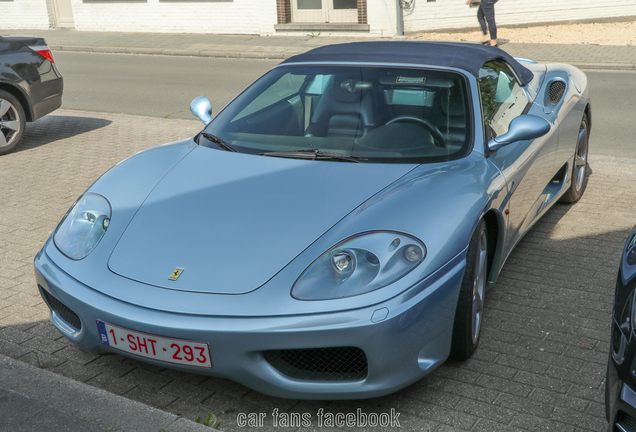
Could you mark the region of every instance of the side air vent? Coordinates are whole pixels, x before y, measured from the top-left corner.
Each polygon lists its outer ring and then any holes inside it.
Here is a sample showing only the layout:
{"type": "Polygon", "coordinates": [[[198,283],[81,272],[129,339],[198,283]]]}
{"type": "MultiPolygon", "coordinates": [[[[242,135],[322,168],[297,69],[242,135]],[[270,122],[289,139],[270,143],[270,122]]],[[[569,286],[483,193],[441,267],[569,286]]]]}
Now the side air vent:
{"type": "Polygon", "coordinates": [[[552,104],[555,105],[560,101],[564,94],[566,86],[565,82],[559,81],[555,81],[550,84],[549,91],[549,99],[552,104]]]}

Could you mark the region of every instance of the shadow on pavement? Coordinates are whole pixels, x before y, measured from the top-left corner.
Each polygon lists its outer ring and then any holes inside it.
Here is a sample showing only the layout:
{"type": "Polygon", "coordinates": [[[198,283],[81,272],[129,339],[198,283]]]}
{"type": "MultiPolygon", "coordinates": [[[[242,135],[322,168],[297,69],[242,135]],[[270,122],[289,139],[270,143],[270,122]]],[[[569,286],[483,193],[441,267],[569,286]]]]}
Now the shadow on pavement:
{"type": "Polygon", "coordinates": [[[99,129],[110,125],[113,121],[100,118],[80,117],[74,116],[50,115],[42,118],[32,123],[27,123],[25,135],[21,144],[16,148],[15,152],[18,152],[35,148],[44,145],[76,136],[99,129]]]}

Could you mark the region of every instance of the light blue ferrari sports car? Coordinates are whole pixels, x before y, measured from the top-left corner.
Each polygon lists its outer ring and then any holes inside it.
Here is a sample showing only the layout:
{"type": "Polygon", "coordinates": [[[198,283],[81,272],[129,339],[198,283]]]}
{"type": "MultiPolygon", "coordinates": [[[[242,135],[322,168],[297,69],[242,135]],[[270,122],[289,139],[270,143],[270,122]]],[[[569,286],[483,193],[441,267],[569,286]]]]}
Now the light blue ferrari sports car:
{"type": "Polygon", "coordinates": [[[534,223],[557,201],[576,202],[584,191],[591,117],[586,75],[572,66],[515,59],[499,49],[474,44],[382,41],[325,46],[286,60],[252,84],[213,118],[208,99],[197,97],[190,108],[206,125],[195,137],[143,151],[107,171],[74,203],[35,260],[37,285],[51,312],[53,325],[80,347],[94,353],[118,353],[157,365],[227,378],[266,394],[289,398],[342,399],[373,397],[393,392],[416,381],[450,358],[468,359],[478,347],[487,288],[494,283],[509,253],[534,223]]]}

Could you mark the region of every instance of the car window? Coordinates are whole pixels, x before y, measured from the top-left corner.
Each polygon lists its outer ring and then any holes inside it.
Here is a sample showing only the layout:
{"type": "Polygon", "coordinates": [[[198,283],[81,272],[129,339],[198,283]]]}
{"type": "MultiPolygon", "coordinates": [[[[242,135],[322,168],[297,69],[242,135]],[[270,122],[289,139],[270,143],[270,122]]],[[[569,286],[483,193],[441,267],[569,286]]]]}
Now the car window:
{"type": "Polygon", "coordinates": [[[490,139],[506,133],[512,120],[524,112],[529,102],[523,89],[504,61],[497,60],[488,62],[480,69],[479,78],[479,87],[482,106],[482,114],[490,139]]]}
{"type": "Polygon", "coordinates": [[[462,75],[454,72],[423,69],[405,68],[310,65],[292,65],[275,68],[256,82],[219,113],[207,127],[206,132],[220,138],[240,151],[255,154],[280,152],[317,151],[358,158],[364,161],[383,163],[422,163],[455,159],[465,155],[471,144],[470,108],[466,80],[462,75]]]}
{"type": "Polygon", "coordinates": [[[266,108],[297,93],[303,83],[303,77],[289,73],[284,75],[270,87],[251,102],[236,116],[237,120],[255,112],[266,108]]]}

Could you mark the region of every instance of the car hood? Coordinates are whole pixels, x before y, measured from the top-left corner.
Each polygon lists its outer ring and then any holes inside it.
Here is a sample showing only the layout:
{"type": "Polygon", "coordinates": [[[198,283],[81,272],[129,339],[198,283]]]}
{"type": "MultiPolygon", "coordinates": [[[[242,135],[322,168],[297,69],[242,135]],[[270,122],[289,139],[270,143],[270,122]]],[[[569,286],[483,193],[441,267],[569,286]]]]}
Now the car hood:
{"type": "Polygon", "coordinates": [[[111,271],[124,277],[150,285],[176,290],[223,294],[240,294],[252,291],[263,285],[325,232],[360,204],[413,169],[415,165],[381,164],[365,164],[287,159],[240,154],[198,147],[182,160],[157,184],[136,213],[111,254],[108,265],[111,271]],[[178,278],[171,277],[178,269],[182,270],[178,278]]]}

